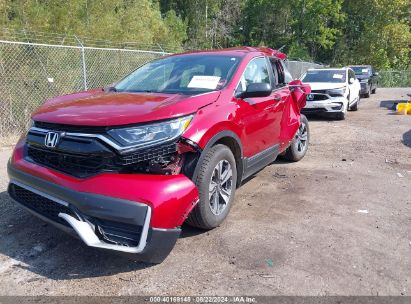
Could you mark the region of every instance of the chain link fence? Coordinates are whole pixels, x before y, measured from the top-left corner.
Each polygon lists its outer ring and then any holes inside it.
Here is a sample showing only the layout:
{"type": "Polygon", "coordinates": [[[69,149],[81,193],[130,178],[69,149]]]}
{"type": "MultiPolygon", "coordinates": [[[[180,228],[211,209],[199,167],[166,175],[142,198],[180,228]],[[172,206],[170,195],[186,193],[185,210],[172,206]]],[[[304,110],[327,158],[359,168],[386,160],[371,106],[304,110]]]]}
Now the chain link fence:
{"type": "Polygon", "coordinates": [[[319,68],[324,67],[323,65],[311,62],[308,62],[296,60],[286,60],[286,65],[290,73],[294,79],[297,79],[301,77],[308,69],[315,68],[319,68]]]}
{"type": "Polygon", "coordinates": [[[41,104],[52,97],[86,89],[102,87],[120,79],[142,64],[167,54],[161,51],[153,51],[90,47],[82,46],[52,45],[37,43],[8,41],[0,40],[0,138],[24,131],[29,120],[30,114],[41,104]]]}
{"type": "MultiPolygon", "coordinates": [[[[114,43],[112,48],[105,47],[111,43],[72,36],[61,36],[49,34],[44,35],[24,32],[3,31],[0,35],[0,143],[3,138],[17,135],[25,130],[31,114],[34,110],[46,100],[56,96],[93,88],[106,86],[120,79],[145,63],[173,52],[173,50],[165,50],[157,45],[147,46],[138,46],[132,43],[114,43]]],[[[411,71],[385,71],[380,73],[380,85],[385,87],[400,86],[411,86],[411,71]]],[[[323,66],[315,63],[294,60],[285,62],[293,78],[299,78],[308,68],[319,68],[323,66]]]]}

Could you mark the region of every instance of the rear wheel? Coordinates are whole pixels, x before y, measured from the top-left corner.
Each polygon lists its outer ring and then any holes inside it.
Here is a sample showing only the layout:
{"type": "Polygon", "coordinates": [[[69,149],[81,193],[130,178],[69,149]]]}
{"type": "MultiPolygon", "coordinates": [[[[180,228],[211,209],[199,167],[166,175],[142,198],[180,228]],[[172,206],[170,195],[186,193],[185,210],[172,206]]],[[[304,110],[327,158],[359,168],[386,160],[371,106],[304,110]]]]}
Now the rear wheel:
{"type": "Polygon", "coordinates": [[[338,112],[337,114],[336,112],[335,118],[338,120],[344,120],[345,118],[345,112],[338,112]]]}
{"type": "Polygon", "coordinates": [[[287,149],[284,155],[284,159],[295,162],[301,160],[305,155],[308,149],[309,140],[310,136],[309,131],[309,125],[306,116],[301,114],[300,125],[298,130],[290,145],[287,149]]]}
{"type": "Polygon", "coordinates": [[[226,146],[221,144],[217,144],[209,150],[199,166],[199,171],[195,182],[199,191],[199,202],[194,208],[188,216],[187,223],[193,226],[204,229],[211,229],[220,225],[227,216],[231,207],[233,201],[236,188],[237,175],[235,159],[230,149],[226,146]]]}
{"type": "Polygon", "coordinates": [[[376,89],[376,87],[372,90],[372,94],[376,94],[377,87],[376,89]]]}

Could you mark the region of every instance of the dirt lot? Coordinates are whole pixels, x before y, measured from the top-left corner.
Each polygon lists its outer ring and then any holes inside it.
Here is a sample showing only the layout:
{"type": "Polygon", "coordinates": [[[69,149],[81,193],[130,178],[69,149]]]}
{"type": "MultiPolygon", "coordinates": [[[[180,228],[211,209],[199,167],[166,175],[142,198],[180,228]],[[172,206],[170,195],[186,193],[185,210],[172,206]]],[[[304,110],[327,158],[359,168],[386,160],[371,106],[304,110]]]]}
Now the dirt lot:
{"type": "Polygon", "coordinates": [[[0,155],[0,295],[155,295],[162,294],[187,295],[411,295],[411,117],[394,115],[385,107],[390,105],[389,100],[402,99],[411,89],[381,89],[369,99],[362,99],[358,112],[349,112],[346,121],[335,121],[317,118],[310,119],[311,143],[308,154],[300,163],[276,162],[255,175],[237,191],[235,203],[227,220],[221,227],[207,233],[184,226],[183,235],[169,257],[160,265],[149,265],[130,261],[120,257],[86,247],[81,241],[72,238],[37,219],[13,204],[6,193],[6,162],[11,152],[3,148],[0,155]]]}

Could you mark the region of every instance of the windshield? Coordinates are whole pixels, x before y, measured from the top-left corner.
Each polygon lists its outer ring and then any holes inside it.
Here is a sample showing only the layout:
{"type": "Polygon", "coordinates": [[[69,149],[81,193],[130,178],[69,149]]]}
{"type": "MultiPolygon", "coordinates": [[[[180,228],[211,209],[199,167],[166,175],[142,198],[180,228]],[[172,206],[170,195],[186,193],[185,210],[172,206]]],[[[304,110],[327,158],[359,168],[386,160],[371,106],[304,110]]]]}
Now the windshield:
{"type": "Polygon", "coordinates": [[[355,74],[358,75],[369,75],[371,71],[370,70],[368,67],[364,67],[358,66],[356,67],[351,67],[355,74]]]}
{"type": "Polygon", "coordinates": [[[139,68],[119,82],[115,87],[115,90],[121,92],[151,92],[172,93],[195,94],[217,90],[219,90],[229,83],[240,61],[240,57],[215,55],[181,55],[179,56],[173,56],[153,61],[139,68]]]}
{"type": "Polygon", "coordinates": [[[346,72],[343,70],[311,70],[306,73],[302,79],[303,82],[308,82],[308,83],[312,82],[331,83],[345,83],[346,81],[346,72]]]}

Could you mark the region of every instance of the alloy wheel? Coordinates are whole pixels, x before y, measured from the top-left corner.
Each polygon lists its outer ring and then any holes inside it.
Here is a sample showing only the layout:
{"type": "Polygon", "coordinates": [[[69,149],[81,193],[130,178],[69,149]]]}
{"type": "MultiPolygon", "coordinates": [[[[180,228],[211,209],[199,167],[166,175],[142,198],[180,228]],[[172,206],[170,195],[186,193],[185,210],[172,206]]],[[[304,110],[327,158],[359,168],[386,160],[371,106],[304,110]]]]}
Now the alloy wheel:
{"type": "Polygon", "coordinates": [[[298,152],[300,153],[304,151],[307,145],[308,136],[308,132],[306,124],[303,122],[302,121],[295,137],[296,139],[295,145],[296,144],[298,152]]]}
{"type": "Polygon", "coordinates": [[[211,210],[213,214],[218,215],[222,213],[228,205],[232,193],[233,187],[233,172],[230,163],[226,160],[220,160],[214,169],[210,180],[209,189],[209,205],[211,210]]]}

